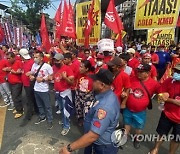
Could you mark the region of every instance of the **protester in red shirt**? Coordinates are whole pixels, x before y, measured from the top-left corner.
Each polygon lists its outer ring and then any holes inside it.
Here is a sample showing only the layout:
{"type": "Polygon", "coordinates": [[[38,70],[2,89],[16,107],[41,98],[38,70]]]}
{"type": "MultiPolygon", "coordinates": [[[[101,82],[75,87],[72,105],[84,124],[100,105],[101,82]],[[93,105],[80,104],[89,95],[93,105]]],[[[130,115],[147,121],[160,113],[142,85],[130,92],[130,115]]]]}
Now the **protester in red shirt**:
{"type": "Polygon", "coordinates": [[[174,138],[171,138],[169,152],[171,154],[175,154],[179,146],[180,140],[179,135],[180,137],[180,63],[173,68],[173,70],[174,72],[172,77],[169,78],[164,81],[161,86],[161,92],[165,92],[169,94],[169,98],[167,98],[165,102],[164,109],[161,114],[161,116],[156,130],[159,136],[158,140],[157,140],[154,148],[148,153],[151,154],[157,154],[159,151],[160,147],[163,142],[163,138],[162,140],[163,135],[165,135],[167,136],[171,129],[173,129],[171,135],[174,138]]]}
{"type": "Polygon", "coordinates": [[[135,75],[134,71],[131,67],[127,66],[127,64],[130,58],[129,54],[126,54],[124,53],[119,56],[121,59],[121,65],[122,63],[121,68],[122,70],[131,77],[135,76],[135,75]]]}
{"type": "Polygon", "coordinates": [[[158,82],[152,79],[149,75],[151,68],[151,66],[147,64],[140,64],[137,68],[137,73],[135,77],[131,78],[131,84],[129,96],[126,103],[126,108],[123,113],[124,122],[127,135],[129,133],[132,125],[136,130],[137,137],[134,141],[134,146],[136,149],[140,148],[140,143],[138,140],[138,135],[141,134],[143,129],[145,125],[146,117],[146,109],[149,105],[150,108],[152,104],[151,105],[150,100],[154,93],[157,93],[160,86],[158,82]]]}
{"type": "Polygon", "coordinates": [[[84,60],[89,60],[92,66],[95,67],[95,60],[91,55],[91,51],[88,49],[86,49],[84,50],[85,58],[84,60]]]}
{"type": "Polygon", "coordinates": [[[159,57],[158,56],[155,52],[155,46],[151,46],[150,55],[151,53],[152,64],[154,64],[154,65],[159,63],[159,57]]]}
{"type": "Polygon", "coordinates": [[[151,67],[150,75],[152,79],[157,80],[157,71],[155,67],[151,62],[151,54],[147,53],[145,53],[142,58],[142,63],[145,64],[149,64],[151,67]]]}
{"type": "Polygon", "coordinates": [[[6,55],[9,49],[9,46],[7,45],[3,45],[2,48],[2,50],[0,50],[0,55],[1,59],[6,59],[6,55]]]}
{"type": "Polygon", "coordinates": [[[127,52],[130,56],[130,58],[128,62],[128,66],[129,66],[134,69],[136,68],[136,65],[137,67],[139,63],[140,63],[136,57],[135,59],[135,50],[133,48],[129,48],[127,51],[127,52]]]}
{"type": "Polygon", "coordinates": [[[121,103],[121,109],[125,108],[124,107],[124,101],[125,103],[129,92],[130,84],[130,79],[128,75],[129,74],[126,74],[122,69],[121,71],[121,67],[122,63],[121,58],[117,57],[114,57],[108,64],[108,69],[112,72],[114,76],[114,80],[112,86],[114,92],[120,101],[121,103]]]}
{"type": "Polygon", "coordinates": [[[96,60],[95,73],[98,73],[101,68],[105,69],[109,69],[108,68],[107,64],[104,63],[104,56],[102,54],[98,54],[96,60]]]}
{"type": "Polygon", "coordinates": [[[31,58],[27,49],[24,48],[20,50],[19,53],[23,60],[22,73],[21,77],[22,81],[25,91],[27,99],[27,101],[26,106],[27,110],[25,114],[25,116],[21,124],[19,125],[22,127],[23,127],[28,124],[28,123],[31,119],[34,111],[34,107],[35,101],[34,91],[32,87],[30,85],[29,73],[31,70],[33,63],[34,65],[34,60],[32,59],[31,58]]]}
{"type": "Polygon", "coordinates": [[[112,59],[112,55],[109,54],[112,52],[108,51],[103,51],[104,57],[104,63],[106,63],[106,64],[112,59]]]}
{"type": "Polygon", "coordinates": [[[8,70],[9,64],[7,60],[6,59],[2,59],[0,58],[1,59],[0,62],[0,92],[2,97],[4,101],[4,104],[0,106],[3,107],[11,105],[12,106],[8,107],[8,110],[15,107],[14,106],[14,105],[11,94],[9,87],[9,85],[7,81],[7,71],[5,70],[8,70]]]}
{"type": "Polygon", "coordinates": [[[78,121],[79,126],[82,126],[84,117],[88,111],[89,111],[91,102],[94,100],[94,96],[92,91],[93,85],[93,81],[89,76],[93,70],[94,69],[91,64],[90,61],[86,60],[85,60],[81,62],[80,69],[80,74],[79,74],[77,87],[76,94],[75,104],[76,110],[76,114],[78,121]]]}
{"type": "Polygon", "coordinates": [[[71,86],[73,85],[74,81],[74,76],[73,72],[70,67],[66,65],[63,63],[64,57],[62,54],[58,53],[54,56],[54,65],[55,63],[56,67],[59,67],[59,69],[54,76],[54,88],[57,94],[58,91],[59,93],[57,100],[59,104],[61,111],[62,114],[63,112],[62,122],[63,120],[63,130],[61,131],[61,135],[67,135],[70,129],[70,125],[69,116],[68,117],[65,113],[65,106],[69,104],[70,102],[72,105],[72,99],[71,86]]]}
{"type": "Polygon", "coordinates": [[[132,44],[131,47],[132,48],[135,50],[135,57],[136,59],[140,59],[141,58],[140,54],[137,50],[136,44],[132,44]]]}
{"type": "Polygon", "coordinates": [[[12,112],[16,114],[15,115],[14,118],[16,119],[21,117],[24,113],[23,111],[22,96],[22,82],[21,78],[22,70],[22,62],[20,60],[16,60],[15,58],[15,54],[13,52],[9,52],[8,54],[7,52],[7,60],[9,61],[11,70],[10,71],[8,74],[8,82],[9,82],[12,95],[13,103],[14,101],[15,110],[12,112]]]}

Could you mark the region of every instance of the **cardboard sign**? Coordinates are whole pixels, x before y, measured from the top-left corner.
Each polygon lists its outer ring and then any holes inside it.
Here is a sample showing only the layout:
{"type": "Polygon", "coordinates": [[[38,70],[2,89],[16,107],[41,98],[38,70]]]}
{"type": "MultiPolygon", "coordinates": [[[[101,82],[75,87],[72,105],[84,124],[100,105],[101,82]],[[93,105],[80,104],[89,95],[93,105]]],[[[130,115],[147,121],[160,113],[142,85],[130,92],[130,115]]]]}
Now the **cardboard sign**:
{"type": "Polygon", "coordinates": [[[99,41],[97,45],[98,45],[98,49],[101,54],[103,51],[114,51],[114,41],[110,39],[103,39],[99,41]]]}

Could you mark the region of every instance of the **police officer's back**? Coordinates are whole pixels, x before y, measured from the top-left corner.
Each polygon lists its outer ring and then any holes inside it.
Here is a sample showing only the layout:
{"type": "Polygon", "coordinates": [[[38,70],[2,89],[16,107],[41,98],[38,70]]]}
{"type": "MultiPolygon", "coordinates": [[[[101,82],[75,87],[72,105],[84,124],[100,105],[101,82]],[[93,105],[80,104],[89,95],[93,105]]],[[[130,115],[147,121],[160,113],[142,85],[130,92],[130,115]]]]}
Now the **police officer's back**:
{"type": "Polygon", "coordinates": [[[118,100],[116,96],[111,89],[111,84],[113,80],[113,76],[111,72],[108,70],[102,69],[95,75],[91,76],[94,80],[93,87],[97,94],[96,97],[96,101],[92,102],[91,107],[91,108],[85,118],[84,125],[85,134],[79,139],[76,141],[70,144],[62,149],[62,154],[67,153],[65,152],[73,150],[72,151],[85,147],[85,154],[91,154],[92,146],[96,154],[109,154],[111,153],[116,154],[118,150],[118,148],[114,146],[111,140],[111,136],[113,132],[114,132],[119,120],[120,110],[120,108],[118,100]]]}

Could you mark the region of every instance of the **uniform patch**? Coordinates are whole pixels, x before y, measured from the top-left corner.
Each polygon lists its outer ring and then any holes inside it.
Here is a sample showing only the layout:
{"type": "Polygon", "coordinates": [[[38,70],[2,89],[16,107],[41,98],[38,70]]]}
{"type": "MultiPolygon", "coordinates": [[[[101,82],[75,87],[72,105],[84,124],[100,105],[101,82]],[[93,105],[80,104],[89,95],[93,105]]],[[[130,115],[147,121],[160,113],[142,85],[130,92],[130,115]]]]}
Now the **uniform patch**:
{"type": "Polygon", "coordinates": [[[98,128],[100,128],[101,127],[101,123],[98,121],[94,121],[93,125],[98,128]]]}
{"type": "Polygon", "coordinates": [[[98,112],[98,119],[100,119],[101,120],[105,118],[107,113],[105,110],[101,109],[99,109],[98,112]]]}

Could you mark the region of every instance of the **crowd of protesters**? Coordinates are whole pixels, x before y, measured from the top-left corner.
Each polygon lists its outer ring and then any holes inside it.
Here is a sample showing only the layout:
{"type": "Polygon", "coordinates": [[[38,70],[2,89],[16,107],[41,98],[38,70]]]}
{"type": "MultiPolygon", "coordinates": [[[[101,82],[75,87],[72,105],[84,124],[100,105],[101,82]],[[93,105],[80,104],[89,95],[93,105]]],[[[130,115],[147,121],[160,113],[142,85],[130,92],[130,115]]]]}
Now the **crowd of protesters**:
{"type": "MultiPolygon", "coordinates": [[[[178,147],[180,141],[176,138],[180,133],[180,43],[176,45],[174,44],[168,47],[161,45],[157,47],[152,45],[138,44],[134,42],[130,43],[123,47],[116,47],[113,52],[106,50],[99,52],[97,47],[87,48],[77,47],[71,42],[65,41],[54,44],[49,53],[45,52],[41,47],[33,47],[29,49],[22,48],[18,49],[15,45],[11,46],[3,45],[0,51],[0,92],[5,103],[1,107],[7,107],[8,110],[13,112],[15,120],[25,115],[20,126],[22,127],[28,124],[34,114],[38,114],[38,118],[35,124],[37,125],[47,120],[47,129],[53,129],[53,114],[52,105],[56,106],[58,114],[62,113],[62,123],[63,129],[61,134],[66,135],[70,130],[70,120],[71,116],[76,116],[78,125],[83,127],[83,121],[91,107],[91,102],[95,100],[95,93],[93,89],[93,79],[89,76],[105,69],[111,71],[114,77],[111,87],[119,101],[125,129],[127,136],[130,132],[132,126],[135,130],[137,135],[142,133],[146,120],[146,109],[152,109],[151,97],[155,94],[159,94],[165,103],[162,112],[157,129],[157,132],[160,136],[169,134],[171,128],[173,128],[172,134],[175,136],[170,145],[170,153],[174,154],[178,147]],[[55,102],[51,101],[49,92],[51,84],[53,86],[55,102]],[[25,89],[26,105],[22,101],[22,90],[25,89]],[[171,77],[167,74],[171,67],[171,77]]],[[[158,153],[162,140],[156,142],[155,147],[149,152],[152,154],[158,153]]],[[[140,143],[137,138],[134,142],[134,147],[139,149],[140,143]]]]}

